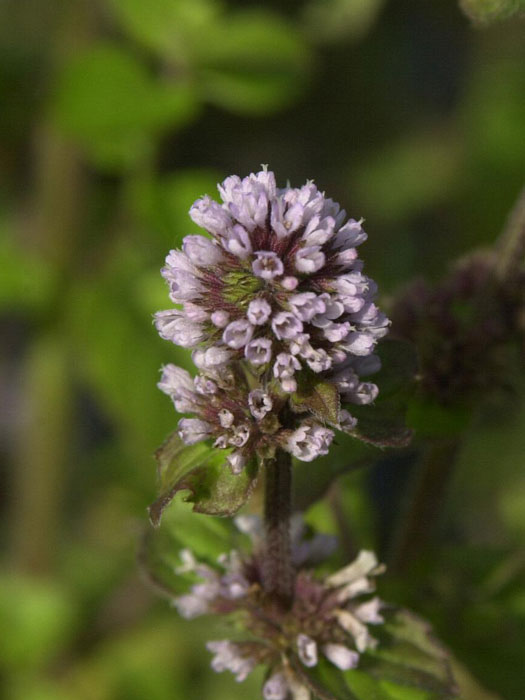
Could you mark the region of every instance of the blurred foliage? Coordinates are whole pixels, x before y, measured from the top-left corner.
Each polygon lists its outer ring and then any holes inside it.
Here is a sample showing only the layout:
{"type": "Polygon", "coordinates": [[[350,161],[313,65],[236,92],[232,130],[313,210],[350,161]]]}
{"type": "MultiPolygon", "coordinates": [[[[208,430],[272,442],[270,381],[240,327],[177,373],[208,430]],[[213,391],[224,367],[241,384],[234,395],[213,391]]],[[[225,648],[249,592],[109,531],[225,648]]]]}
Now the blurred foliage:
{"type": "MultiPolygon", "coordinates": [[[[136,559],[155,492],[154,450],[174,428],[177,417],[155,385],[163,362],[190,366],[187,352],[159,340],[151,324],[151,314],[169,303],[159,271],[166,252],[196,227],[186,215],[192,200],[205,192],[215,196],[215,183],[233,171],[242,175],[268,162],[281,182],[300,183],[311,177],[355,217],[366,216],[370,238],[362,255],[385,296],[415,276],[442,277],[450,261],[474,247],[493,244],[524,181],[525,47],[518,2],[463,0],[461,8],[487,28],[476,32],[452,2],[413,3],[407,0],[308,0],[293,3],[198,0],[72,0],[68,3],[4,0],[0,5],[0,328],[0,448],[4,569],[0,579],[1,687],[8,700],[119,700],[194,698],[221,700],[259,696],[261,674],[238,687],[227,674],[212,674],[203,642],[222,633],[216,621],[183,622],[141,581],[136,559]]],[[[376,549],[393,564],[381,585],[381,595],[428,618],[455,655],[454,665],[470,671],[501,699],[522,697],[522,660],[525,653],[525,563],[522,553],[525,519],[523,381],[465,412],[411,401],[408,415],[419,436],[411,448],[392,455],[342,436],[329,459],[318,460],[315,471],[296,465],[296,499],[313,525],[340,534],[342,562],[364,546],[376,549]],[[410,506],[422,440],[440,440],[460,436],[455,463],[444,465],[434,522],[429,511],[419,522],[426,544],[401,570],[394,554],[400,519],[410,506]]],[[[217,552],[231,536],[228,522],[199,515],[178,500],[166,511],[160,532],[176,555],[182,545],[217,552]]],[[[465,670],[465,700],[487,697],[465,670]]],[[[258,509],[257,490],[248,508],[258,509]]]]}
{"type": "Polygon", "coordinates": [[[155,142],[162,130],[181,128],[194,118],[197,105],[193,92],[187,85],[162,82],[149,75],[145,66],[128,51],[109,43],[98,43],[66,65],[58,86],[55,109],[57,125],[66,133],[76,138],[96,164],[102,167],[121,169],[136,166],[151,157],[155,142]]]}
{"type": "Polygon", "coordinates": [[[521,0],[460,0],[460,5],[466,14],[473,20],[482,24],[488,24],[494,21],[508,18],[516,13],[525,11],[525,3],[521,0]]]}
{"type": "Polygon", "coordinates": [[[329,700],[424,700],[452,699],[459,697],[446,653],[432,637],[430,627],[408,611],[399,611],[387,613],[384,626],[379,631],[379,645],[377,651],[372,651],[363,658],[358,669],[341,673],[331,664],[322,658],[314,668],[306,670],[299,663],[295,670],[316,697],[329,700]]]}
{"type": "Polygon", "coordinates": [[[385,0],[313,0],[305,3],[302,11],[305,30],[313,42],[320,43],[329,43],[347,40],[358,40],[364,37],[371,28],[385,4],[385,0]]]}

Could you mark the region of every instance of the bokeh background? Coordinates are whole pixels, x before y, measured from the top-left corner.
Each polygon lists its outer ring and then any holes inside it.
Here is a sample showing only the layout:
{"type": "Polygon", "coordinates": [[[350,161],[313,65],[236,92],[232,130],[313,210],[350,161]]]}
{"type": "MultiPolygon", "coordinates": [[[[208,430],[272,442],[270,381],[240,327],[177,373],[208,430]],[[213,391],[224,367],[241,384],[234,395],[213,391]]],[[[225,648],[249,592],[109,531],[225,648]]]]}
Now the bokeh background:
{"type": "MultiPolygon", "coordinates": [[[[185,622],[145,584],[136,560],[148,505],[155,496],[154,450],[177,423],[169,401],[155,388],[160,365],[170,361],[188,366],[188,355],[158,338],[150,320],[153,312],[169,305],[159,271],[167,251],[196,229],[186,214],[196,196],[215,193],[215,183],[231,173],[245,175],[267,162],[282,183],[298,185],[311,178],[354,217],[364,216],[370,237],[362,253],[385,298],[416,275],[438,280],[454,258],[496,239],[523,183],[525,156],[525,25],[514,18],[482,28],[473,25],[453,0],[301,0],[281,2],[194,0],[1,0],[0,7],[0,330],[2,572],[0,578],[0,665],[2,689],[9,700],[224,700],[258,697],[257,677],[239,687],[229,674],[212,674],[203,642],[212,636],[213,622],[185,622]]],[[[386,577],[382,596],[412,607],[431,620],[440,636],[485,687],[510,700],[522,697],[525,648],[525,506],[523,386],[517,383],[505,400],[492,400],[473,413],[434,533],[412,566],[410,575],[386,577]]],[[[358,470],[339,480],[337,501],[319,503],[312,517],[328,532],[343,522],[348,550],[368,545],[388,557],[386,541],[408,473],[401,458],[386,458],[373,475],[358,470]]],[[[180,526],[192,528],[193,514],[180,526]]]]}

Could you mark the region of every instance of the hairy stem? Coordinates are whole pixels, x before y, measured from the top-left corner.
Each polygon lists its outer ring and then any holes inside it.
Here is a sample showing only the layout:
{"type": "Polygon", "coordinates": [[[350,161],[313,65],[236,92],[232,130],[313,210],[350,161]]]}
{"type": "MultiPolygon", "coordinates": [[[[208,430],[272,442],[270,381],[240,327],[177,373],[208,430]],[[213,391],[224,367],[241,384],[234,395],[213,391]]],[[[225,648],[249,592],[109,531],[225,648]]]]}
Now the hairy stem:
{"type": "Polygon", "coordinates": [[[275,459],[266,461],[265,502],[265,546],[262,575],[264,587],[267,593],[274,595],[282,604],[287,605],[291,600],[293,592],[294,574],[291,558],[290,529],[292,471],[290,454],[278,449],[275,459]]]}

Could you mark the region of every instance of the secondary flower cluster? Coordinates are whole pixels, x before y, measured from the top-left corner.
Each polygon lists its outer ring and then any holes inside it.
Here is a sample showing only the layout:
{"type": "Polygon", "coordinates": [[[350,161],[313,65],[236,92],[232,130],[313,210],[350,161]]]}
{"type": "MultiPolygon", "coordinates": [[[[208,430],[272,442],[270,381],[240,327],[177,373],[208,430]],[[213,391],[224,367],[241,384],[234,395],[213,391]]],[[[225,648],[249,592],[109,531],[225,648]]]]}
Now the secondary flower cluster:
{"type": "Polygon", "coordinates": [[[425,391],[445,404],[475,400],[478,396],[486,396],[501,387],[512,387],[514,383],[512,375],[524,336],[525,276],[521,269],[499,280],[495,275],[499,257],[495,252],[489,250],[476,252],[456,262],[445,277],[438,283],[433,285],[418,279],[396,296],[392,309],[394,335],[413,342],[417,347],[420,364],[421,384],[425,391]]]}
{"type": "MultiPolygon", "coordinates": [[[[258,388],[250,390],[245,373],[235,363],[230,366],[219,366],[215,370],[204,369],[194,378],[184,369],[171,364],[164,367],[158,387],[172,399],[178,413],[191,413],[197,417],[180,419],[178,426],[179,437],[188,445],[211,438],[216,448],[233,450],[226,456],[233,473],[239,473],[252,457],[272,457],[276,448],[284,449],[303,461],[310,461],[319,456],[327,453],[334,435],[333,431],[308,416],[290,413],[284,428],[279,419],[287,400],[274,384],[268,385],[265,390],[258,388]]],[[[350,429],[355,423],[344,409],[340,414],[337,428],[350,429]]]]}
{"type": "Polygon", "coordinates": [[[341,670],[349,670],[358,666],[360,654],[377,644],[366,625],[383,623],[380,611],[383,603],[375,596],[363,602],[356,599],[375,590],[372,577],[384,571],[372,552],[362,551],[354,562],[322,581],[304,567],[325,557],[334,541],[326,535],[318,535],[309,540],[304,539],[304,528],[300,521],[295,520],[292,550],[296,569],[293,605],[285,611],[264,595],[261,582],[261,563],[257,548],[260,544],[260,522],[256,517],[244,516],[237,518],[238,528],[252,536],[255,554],[243,558],[236,550],[220,557],[217,568],[198,562],[188,549],[181,552],[182,564],[178,572],[192,573],[198,577],[189,594],[175,598],[174,603],[182,616],[191,618],[204,614],[234,614],[250,638],[245,641],[210,641],[207,646],[214,655],[211,666],[216,672],[230,670],[238,681],[243,681],[257,664],[264,664],[270,670],[263,688],[264,700],[284,700],[290,695],[308,698],[309,692],[296,669],[315,667],[322,656],[341,670]]]}
{"type": "Polygon", "coordinates": [[[355,248],[367,238],[361,222],[352,219],[343,224],[347,213],[309,182],[301,188],[277,189],[273,173],[265,169],[241,180],[238,176],[228,177],[219,187],[222,205],[207,197],[197,200],[190,210],[190,217],[211,236],[190,235],[183,240],[183,251],[171,250],[162,273],[169,285],[171,300],[180,307],[156,313],[155,323],[161,336],[183,347],[196,349],[194,359],[199,366],[213,367],[234,360],[245,359],[266,381],[275,377],[284,393],[296,392],[298,372],[322,373],[336,384],[344,401],[360,404],[372,402],[377,394],[377,386],[359,378],[377,369],[379,363],[373,353],[376,341],[387,333],[389,321],[373,302],[376,284],[361,272],[363,265],[355,248]]]}

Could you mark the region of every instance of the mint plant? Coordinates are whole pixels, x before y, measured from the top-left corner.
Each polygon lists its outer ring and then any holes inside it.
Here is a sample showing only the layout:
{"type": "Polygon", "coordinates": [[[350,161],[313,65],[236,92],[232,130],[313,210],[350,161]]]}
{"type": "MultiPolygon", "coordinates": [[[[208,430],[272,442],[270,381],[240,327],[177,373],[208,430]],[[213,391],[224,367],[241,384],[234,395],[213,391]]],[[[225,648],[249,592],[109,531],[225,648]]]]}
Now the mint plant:
{"type": "MultiPolygon", "coordinates": [[[[411,435],[401,420],[389,422],[381,412],[374,414],[380,388],[368,378],[382,367],[375,345],[387,334],[390,321],[374,302],[378,287],[365,273],[356,248],[367,239],[362,220],[346,219],[346,212],[309,182],[301,188],[278,188],[273,173],[266,168],[245,178],[229,177],[219,187],[222,204],[204,196],[191,207],[190,215],[206,234],[186,236],[181,250],[171,250],[162,271],[175,307],[156,313],[155,323],[160,336],[192,351],[196,375],[170,363],[163,368],[159,388],[171,398],[178,413],[188,414],[158,452],[161,495],[150,508],[151,521],[158,527],[164,511],[179,491],[187,491],[197,513],[232,516],[246,503],[262,472],[264,480],[264,517],[238,515],[236,526],[251,538],[249,547],[220,555],[216,563],[200,562],[188,548],[181,551],[176,573],[190,578],[189,592],[170,596],[183,618],[214,614],[232,619],[244,638],[208,642],[214,671],[230,670],[240,682],[259,664],[267,669],[262,693],[266,700],[317,697],[370,697],[361,690],[384,676],[379,639],[370,632],[369,625],[385,626],[386,648],[399,645],[385,621],[395,624],[397,612],[374,595],[374,577],[384,571],[373,552],[363,550],[354,561],[333,574],[315,572],[333,549],[322,534],[305,538],[305,528],[292,512],[292,459],[306,463],[328,454],[337,430],[377,446],[405,446],[411,435]],[[354,675],[364,653],[378,653],[366,676],[354,675]],[[364,422],[354,414],[359,410],[371,412],[364,422]]],[[[446,659],[439,655],[438,674],[412,670],[421,687],[443,691],[442,697],[452,697],[453,687],[446,659]]],[[[429,642],[420,653],[431,657],[437,652],[429,642]]]]}

